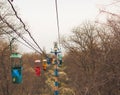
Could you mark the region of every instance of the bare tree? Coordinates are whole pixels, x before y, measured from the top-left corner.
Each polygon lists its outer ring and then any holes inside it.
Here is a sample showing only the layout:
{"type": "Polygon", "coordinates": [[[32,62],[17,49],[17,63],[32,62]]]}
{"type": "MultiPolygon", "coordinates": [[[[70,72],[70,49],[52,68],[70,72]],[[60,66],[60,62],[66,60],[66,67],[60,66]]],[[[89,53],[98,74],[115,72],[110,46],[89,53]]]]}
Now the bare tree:
{"type": "MultiPolygon", "coordinates": [[[[63,45],[68,51],[67,55],[65,58],[68,68],[68,74],[70,74],[71,81],[75,81],[72,84],[72,86],[74,86],[76,90],[76,95],[119,95],[118,93],[118,89],[117,85],[119,78],[118,76],[116,80],[114,80],[114,78],[114,71],[119,71],[120,70],[116,69],[115,68],[120,65],[113,63],[116,62],[120,63],[119,59],[115,59],[115,55],[116,57],[119,55],[119,51],[116,52],[114,56],[113,55],[113,51],[114,45],[112,45],[118,41],[115,41],[114,39],[115,35],[114,37],[113,31],[111,27],[96,27],[98,26],[90,23],[86,23],[84,24],[83,24],[79,27],[75,29],[74,30],[72,36],[70,36],[68,40],[63,40],[63,45]],[[114,86],[112,85],[113,81],[115,82],[114,86]],[[114,89],[117,89],[117,92],[115,92],[116,90],[114,89]],[[115,67],[112,66],[114,65],[115,67]],[[112,62],[111,60],[112,58],[112,62]]],[[[119,74],[116,75],[119,76],[119,74]]]]}

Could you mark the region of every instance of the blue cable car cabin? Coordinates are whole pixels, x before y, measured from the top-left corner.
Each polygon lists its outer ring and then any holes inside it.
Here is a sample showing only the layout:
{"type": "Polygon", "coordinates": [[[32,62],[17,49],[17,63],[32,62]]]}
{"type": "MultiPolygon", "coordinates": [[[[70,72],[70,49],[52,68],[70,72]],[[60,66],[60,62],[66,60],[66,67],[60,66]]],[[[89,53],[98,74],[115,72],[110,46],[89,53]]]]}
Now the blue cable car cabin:
{"type": "Polygon", "coordinates": [[[58,71],[56,68],[54,71],[54,76],[58,77],[59,76],[58,71]]]}
{"type": "Polygon", "coordinates": [[[59,93],[56,89],[56,91],[54,91],[54,95],[59,95],[59,93]]]}
{"type": "Polygon", "coordinates": [[[56,81],[54,85],[58,87],[59,85],[60,84],[56,81]]]}
{"type": "Polygon", "coordinates": [[[23,69],[22,64],[22,55],[18,53],[12,53],[10,57],[11,59],[11,66],[12,64],[11,68],[12,82],[17,84],[22,83],[22,67],[23,69]]]}

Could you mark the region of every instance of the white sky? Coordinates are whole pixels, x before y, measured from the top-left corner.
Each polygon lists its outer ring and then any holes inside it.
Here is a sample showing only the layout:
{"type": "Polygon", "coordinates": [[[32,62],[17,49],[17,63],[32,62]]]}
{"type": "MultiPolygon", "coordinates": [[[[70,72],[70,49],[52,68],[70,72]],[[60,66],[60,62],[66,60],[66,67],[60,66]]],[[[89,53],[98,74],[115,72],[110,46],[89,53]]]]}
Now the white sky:
{"type": "MultiPolygon", "coordinates": [[[[58,37],[56,36],[58,35],[56,21],[55,1],[56,0],[14,0],[13,3],[13,5],[17,8],[19,15],[23,20],[29,27],[29,30],[36,41],[40,46],[42,49],[44,46],[48,53],[49,52],[53,46],[53,42],[55,42],[56,41],[58,37]]],[[[97,15],[99,12],[98,8],[103,4],[109,4],[111,0],[58,0],[58,9],[60,25],[60,32],[61,36],[64,35],[69,35],[72,29],[77,26],[81,24],[83,22],[87,20],[94,20],[97,15]]],[[[22,46],[22,51],[31,51],[27,48],[25,47],[23,48],[22,46]]]]}

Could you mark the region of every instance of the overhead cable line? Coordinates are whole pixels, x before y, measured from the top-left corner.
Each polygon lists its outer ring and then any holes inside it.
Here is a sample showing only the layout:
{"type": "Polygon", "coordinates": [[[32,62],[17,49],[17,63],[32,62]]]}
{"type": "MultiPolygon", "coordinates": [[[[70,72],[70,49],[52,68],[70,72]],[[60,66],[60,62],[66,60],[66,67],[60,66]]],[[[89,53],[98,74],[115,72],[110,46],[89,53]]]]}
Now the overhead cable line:
{"type": "Polygon", "coordinates": [[[17,32],[16,31],[11,25],[0,16],[0,18],[3,22],[7,24],[7,26],[11,28],[19,37],[23,40],[36,51],[41,54],[41,52],[40,52],[28,42],[25,40],[23,36],[20,36],[22,35],[17,32]]]}
{"type": "Polygon", "coordinates": [[[11,6],[11,7],[13,10],[15,14],[15,15],[23,25],[24,30],[27,32],[33,41],[37,46],[43,54],[45,54],[43,50],[42,50],[38,44],[32,36],[28,29],[27,30],[26,26],[22,20],[18,15],[17,12],[12,4],[10,0],[7,0],[11,6]]]}
{"type": "Polygon", "coordinates": [[[57,25],[58,32],[58,36],[59,46],[61,44],[60,37],[60,27],[59,22],[58,9],[57,0],[55,0],[55,3],[56,13],[57,25]]]}
{"type": "MultiPolygon", "coordinates": [[[[17,37],[15,37],[7,32],[3,29],[2,29],[5,33],[9,35],[13,38],[15,38],[16,42],[17,41],[28,48],[34,50],[34,49],[30,47],[21,41],[18,40],[17,37]]],[[[36,51],[36,50],[35,49],[35,51],[36,51]]]]}
{"type": "Polygon", "coordinates": [[[37,48],[32,42],[25,37],[23,38],[30,43],[30,44],[36,48],[37,48]]]}

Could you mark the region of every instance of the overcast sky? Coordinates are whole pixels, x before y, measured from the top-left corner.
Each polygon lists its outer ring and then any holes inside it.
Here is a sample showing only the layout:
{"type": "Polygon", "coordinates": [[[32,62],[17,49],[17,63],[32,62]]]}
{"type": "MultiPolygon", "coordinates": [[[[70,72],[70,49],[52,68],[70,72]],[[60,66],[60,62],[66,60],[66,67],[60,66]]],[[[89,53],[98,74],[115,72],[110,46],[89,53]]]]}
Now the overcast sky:
{"type": "MultiPolygon", "coordinates": [[[[56,21],[55,1],[56,0],[15,0],[11,3],[17,8],[19,15],[27,25],[28,27],[29,25],[29,30],[36,41],[40,46],[42,49],[44,46],[48,53],[49,52],[53,46],[53,42],[54,42],[57,40],[58,36],[56,21]]],[[[100,5],[105,5],[110,3],[111,0],[58,0],[58,9],[60,25],[60,32],[61,36],[64,35],[69,35],[71,31],[74,27],[78,26],[83,22],[87,20],[95,20],[95,18],[99,12],[98,8],[102,6],[100,5]]],[[[22,51],[30,51],[28,48],[24,47],[22,47],[22,51]]]]}

